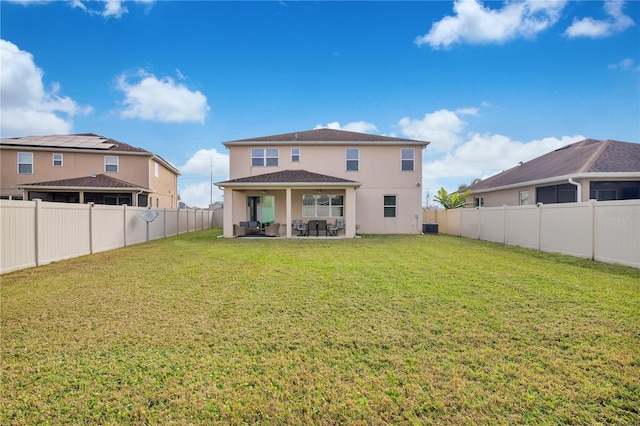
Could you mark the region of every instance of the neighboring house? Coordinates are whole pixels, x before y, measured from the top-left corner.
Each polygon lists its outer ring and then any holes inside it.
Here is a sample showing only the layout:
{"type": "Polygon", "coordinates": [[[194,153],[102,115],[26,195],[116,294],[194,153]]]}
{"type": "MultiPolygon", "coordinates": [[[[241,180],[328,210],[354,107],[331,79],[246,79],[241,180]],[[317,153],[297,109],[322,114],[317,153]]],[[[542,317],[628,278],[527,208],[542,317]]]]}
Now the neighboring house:
{"type": "Polygon", "coordinates": [[[1,167],[0,198],[32,200],[38,198],[46,201],[76,203],[88,203],[170,208],[176,208],[178,203],[177,182],[179,171],[160,157],[150,152],[118,141],[93,134],[35,136],[0,139],[0,163],[1,167]]]}
{"type": "Polygon", "coordinates": [[[602,201],[609,200],[640,199],[640,144],[607,140],[603,141],[587,139],[551,152],[481,181],[463,189],[472,191],[467,200],[473,199],[472,207],[494,207],[506,205],[526,205],[579,202],[591,199],[602,201]]]}
{"type": "Polygon", "coordinates": [[[242,221],[259,221],[263,223],[280,222],[283,235],[290,237],[295,233],[291,226],[293,220],[309,221],[318,219],[333,223],[339,218],[345,221],[344,236],[354,237],[356,233],[385,234],[402,234],[421,232],[421,207],[422,151],[429,142],[352,132],[324,128],[320,129],[226,142],[224,146],[229,149],[230,179],[216,184],[224,190],[224,237],[233,237],[234,225],[242,221]]]}

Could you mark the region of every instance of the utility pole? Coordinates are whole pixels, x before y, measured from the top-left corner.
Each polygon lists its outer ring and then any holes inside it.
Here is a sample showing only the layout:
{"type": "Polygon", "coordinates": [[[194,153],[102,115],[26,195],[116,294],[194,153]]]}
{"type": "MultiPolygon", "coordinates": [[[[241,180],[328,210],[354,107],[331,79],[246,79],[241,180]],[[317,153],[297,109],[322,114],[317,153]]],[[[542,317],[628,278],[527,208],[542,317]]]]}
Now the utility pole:
{"type": "Polygon", "coordinates": [[[209,207],[211,210],[213,203],[213,159],[211,156],[210,165],[210,203],[209,207]]]}

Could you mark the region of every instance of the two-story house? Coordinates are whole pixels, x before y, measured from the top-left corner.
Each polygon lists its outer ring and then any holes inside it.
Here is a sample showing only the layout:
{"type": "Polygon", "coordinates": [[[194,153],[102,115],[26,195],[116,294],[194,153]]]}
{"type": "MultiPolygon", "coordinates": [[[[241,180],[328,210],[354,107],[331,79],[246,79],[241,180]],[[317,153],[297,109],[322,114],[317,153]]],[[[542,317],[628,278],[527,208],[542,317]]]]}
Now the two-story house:
{"type": "Polygon", "coordinates": [[[148,151],[111,139],[93,134],[35,136],[0,139],[0,198],[32,200],[38,198],[44,201],[76,203],[88,203],[170,208],[177,208],[178,201],[177,182],[179,171],[162,158],[148,151]]]}
{"type": "Polygon", "coordinates": [[[353,238],[357,232],[365,234],[408,234],[421,232],[421,211],[422,151],[430,142],[322,128],[313,130],[231,141],[222,144],[229,150],[230,179],[216,184],[224,190],[224,237],[234,237],[234,224],[244,221],[276,222],[282,224],[281,235],[288,237],[295,235],[291,225],[294,220],[325,220],[330,223],[340,219],[345,223],[344,236],[353,238]]]}

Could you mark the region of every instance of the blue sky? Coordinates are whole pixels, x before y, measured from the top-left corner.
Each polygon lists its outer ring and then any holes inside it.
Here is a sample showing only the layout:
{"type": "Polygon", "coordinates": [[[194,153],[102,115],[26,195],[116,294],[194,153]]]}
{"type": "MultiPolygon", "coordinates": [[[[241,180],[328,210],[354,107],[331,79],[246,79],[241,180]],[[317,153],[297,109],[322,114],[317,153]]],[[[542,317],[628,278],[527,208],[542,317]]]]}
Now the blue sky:
{"type": "MultiPolygon", "coordinates": [[[[444,187],[449,191],[476,178],[486,177],[583,138],[640,141],[640,1],[420,1],[398,2],[366,1],[343,2],[141,1],[5,1],[0,2],[1,131],[2,137],[92,132],[155,152],[180,169],[179,190],[182,200],[192,206],[206,207],[211,199],[211,169],[217,182],[228,177],[228,153],[221,142],[326,127],[431,141],[423,155],[423,195],[444,187]]],[[[221,192],[214,187],[213,200],[222,200],[221,192]]]]}

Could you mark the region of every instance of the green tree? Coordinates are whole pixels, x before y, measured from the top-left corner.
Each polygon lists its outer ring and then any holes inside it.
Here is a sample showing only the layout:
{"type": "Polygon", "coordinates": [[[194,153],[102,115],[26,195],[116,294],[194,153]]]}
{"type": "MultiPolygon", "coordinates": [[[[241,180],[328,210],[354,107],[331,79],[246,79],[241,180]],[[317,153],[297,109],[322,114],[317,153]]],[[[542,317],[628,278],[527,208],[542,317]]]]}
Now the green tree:
{"type": "Polygon", "coordinates": [[[443,186],[441,188],[435,197],[434,195],[434,200],[442,205],[446,209],[452,209],[464,207],[466,202],[466,198],[470,195],[471,191],[469,190],[465,191],[464,193],[456,192],[449,195],[443,186]]]}

